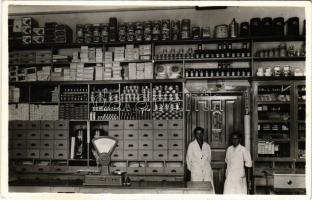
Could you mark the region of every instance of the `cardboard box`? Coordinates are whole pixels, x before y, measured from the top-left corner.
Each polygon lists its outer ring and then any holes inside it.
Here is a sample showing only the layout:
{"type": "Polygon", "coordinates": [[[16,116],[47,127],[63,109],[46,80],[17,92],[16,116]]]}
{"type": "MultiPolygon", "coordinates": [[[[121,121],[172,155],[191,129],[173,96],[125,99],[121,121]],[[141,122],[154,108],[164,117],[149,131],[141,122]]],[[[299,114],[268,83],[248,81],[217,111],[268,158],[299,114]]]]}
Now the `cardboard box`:
{"type": "Polygon", "coordinates": [[[31,36],[30,35],[28,36],[22,36],[22,43],[25,44],[31,44],[32,40],[31,36]]]}
{"type": "Polygon", "coordinates": [[[45,31],[44,27],[39,27],[41,28],[33,28],[32,31],[33,36],[44,36],[45,31]]]}
{"type": "Polygon", "coordinates": [[[43,44],[44,42],[44,36],[33,36],[32,39],[32,43],[35,44],[43,44]]]}

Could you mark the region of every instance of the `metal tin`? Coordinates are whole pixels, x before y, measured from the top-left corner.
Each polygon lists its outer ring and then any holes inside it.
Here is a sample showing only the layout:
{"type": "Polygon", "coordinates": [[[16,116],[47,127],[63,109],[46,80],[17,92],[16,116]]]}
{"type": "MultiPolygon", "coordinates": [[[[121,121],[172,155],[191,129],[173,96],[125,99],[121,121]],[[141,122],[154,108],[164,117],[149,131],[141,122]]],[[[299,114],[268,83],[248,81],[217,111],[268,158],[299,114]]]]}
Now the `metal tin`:
{"type": "Polygon", "coordinates": [[[218,38],[227,38],[228,36],[228,25],[222,24],[223,25],[219,25],[215,26],[215,37],[218,38]]]}

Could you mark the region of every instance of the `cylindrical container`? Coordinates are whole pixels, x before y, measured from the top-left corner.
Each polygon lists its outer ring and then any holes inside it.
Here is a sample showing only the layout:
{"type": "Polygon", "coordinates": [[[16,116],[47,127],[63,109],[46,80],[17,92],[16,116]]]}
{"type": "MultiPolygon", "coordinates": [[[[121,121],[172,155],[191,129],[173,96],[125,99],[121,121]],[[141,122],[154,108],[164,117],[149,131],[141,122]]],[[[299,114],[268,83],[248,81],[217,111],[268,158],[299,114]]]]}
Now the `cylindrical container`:
{"type": "Polygon", "coordinates": [[[127,27],[127,41],[134,41],[135,35],[135,24],[133,23],[129,23],[127,27]]]}
{"type": "Polygon", "coordinates": [[[101,37],[102,42],[108,42],[108,24],[100,24],[101,35],[100,33],[101,37]]]}
{"type": "Polygon", "coordinates": [[[142,41],[143,39],[143,24],[139,22],[137,22],[135,28],[135,40],[138,41],[142,41]]]}
{"type": "Polygon", "coordinates": [[[221,25],[217,25],[215,28],[215,37],[218,38],[227,38],[228,36],[228,25],[223,24],[221,25]]]}
{"type": "Polygon", "coordinates": [[[274,72],[274,76],[277,77],[281,76],[281,69],[280,65],[278,65],[274,66],[274,70],[273,68],[274,72]]]}
{"type": "Polygon", "coordinates": [[[189,19],[182,19],[181,28],[181,39],[189,39],[191,35],[190,34],[191,20],[189,19]]]}
{"type": "Polygon", "coordinates": [[[85,24],[84,27],[84,43],[88,43],[87,44],[92,42],[93,28],[94,27],[90,24],[85,24]]]}
{"type": "Polygon", "coordinates": [[[119,24],[118,33],[118,40],[122,42],[126,41],[127,37],[127,24],[125,23],[121,23],[119,24]]]}
{"type": "Polygon", "coordinates": [[[245,37],[249,36],[249,23],[247,22],[242,22],[240,25],[240,35],[241,37],[245,37]]]}
{"type": "Polygon", "coordinates": [[[100,41],[100,25],[98,24],[94,24],[93,27],[93,42],[95,43],[99,43],[100,41]]]}
{"type": "Polygon", "coordinates": [[[289,18],[287,21],[287,35],[299,35],[299,18],[297,17],[291,17],[293,18],[289,18]]]}
{"type": "Polygon", "coordinates": [[[230,37],[233,38],[237,37],[238,35],[238,24],[235,20],[235,18],[233,18],[232,22],[231,22],[229,27],[230,31],[229,29],[230,33],[230,37]]]}
{"type": "Polygon", "coordinates": [[[143,32],[144,36],[144,40],[147,41],[151,41],[152,39],[152,22],[150,21],[146,22],[144,24],[144,34],[143,32]]]}
{"type": "Polygon", "coordinates": [[[253,36],[257,36],[261,35],[261,19],[259,18],[252,18],[250,21],[250,34],[253,36]]]}
{"type": "Polygon", "coordinates": [[[164,40],[169,40],[171,38],[170,35],[170,20],[168,19],[164,20],[162,20],[161,33],[161,39],[164,40]]]}
{"type": "Polygon", "coordinates": [[[173,20],[171,23],[171,39],[173,40],[177,40],[179,39],[180,31],[180,21],[178,20],[173,20]]]}
{"type": "Polygon", "coordinates": [[[271,35],[272,35],[272,18],[270,17],[266,17],[262,19],[261,24],[261,31],[262,35],[266,36],[271,35]]]}
{"type": "Polygon", "coordinates": [[[284,18],[282,17],[276,17],[278,18],[274,18],[273,21],[273,35],[277,35],[282,36],[284,35],[284,18]]]}
{"type": "Polygon", "coordinates": [[[85,27],[81,24],[77,24],[76,27],[76,42],[79,43],[83,43],[84,41],[84,34],[83,29],[84,31],[83,27],[85,27]]]}
{"type": "Polygon", "coordinates": [[[203,27],[202,30],[201,37],[204,38],[210,38],[211,36],[210,27],[209,26],[207,27],[203,27]]]}
{"type": "Polygon", "coordinates": [[[109,40],[110,42],[114,42],[117,41],[117,18],[113,17],[109,18],[109,40]]]}
{"type": "Polygon", "coordinates": [[[152,33],[152,40],[156,41],[159,40],[160,40],[160,28],[161,24],[160,26],[161,22],[159,21],[155,21],[153,22],[152,33]]]}

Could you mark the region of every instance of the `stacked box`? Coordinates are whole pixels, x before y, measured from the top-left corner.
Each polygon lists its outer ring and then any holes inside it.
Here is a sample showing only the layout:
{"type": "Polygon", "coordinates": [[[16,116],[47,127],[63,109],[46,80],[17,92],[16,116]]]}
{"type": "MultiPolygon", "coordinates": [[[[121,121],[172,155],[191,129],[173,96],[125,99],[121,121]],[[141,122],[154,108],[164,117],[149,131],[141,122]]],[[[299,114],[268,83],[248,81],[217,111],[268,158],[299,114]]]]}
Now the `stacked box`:
{"type": "Polygon", "coordinates": [[[36,62],[36,53],[33,51],[21,51],[20,54],[20,62],[24,64],[35,64],[36,62]]]}
{"type": "Polygon", "coordinates": [[[96,55],[95,48],[89,48],[88,51],[88,62],[94,63],[96,60],[96,55]]]}
{"type": "Polygon", "coordinates": [[[29,120],[29,104],[21,104],[23,103],[19,104],[9,105],[9,120],[29,120]]]}
{"type": "Polygon", "coordinates": [[[112,74],[112,70],[113,64],[111,63],[105,63],[104,68],[103,79],[106,80],[111,80],[112,74]]]}
{"type": "Polygon", "coordinates": [[[133,45],[129,46],[131,45],[127,45],[125,51],[125,60],[130,60],[128,61],[135,60],[139,60],[139,48],[133,48],[133,45]]]}
{"type": "Polygon", "coordinates": [[[113,62],[113,52],[107,51],[104,53],[104,60],[102,60],[106,63],[109,63],[113,62]]]}
{"type": "Polygon", "coordinates": [[[48,81],[50,79],[51,73],[51,66],[43,66],[42,69],[43,70],[37,71],[37,77],[38,81],[48,81]]]}
{"type": "Polygon", "coordinates": [[[96,68],[95,66],[95,80],[103,80],[104,67],[100,64],[97,64],[96,68]]]}
{"type": "Polygon", "coordinates": [[[96,48],[95,53],[95,62],[98,63],[103,62],[103,53],[102,48],[96,48]]]}
{"type": "Polygon", "coordinates": [[[20,64],[20,52],[12,51],[14,52],[9,52],[9,63],[12,64],[20,64]]]}
{"type": "Polygon", "coordinates": [[[51,63],[52,53],[52,51],[50,50],[42,50],[34,52],[36,53],[36,63],[40,64],[51,63]]]}
{"type": "Polygon", "coordinates": [[[33,28],[32,31],[32,43],[35,44],[43,44],[44,42],[44,27],[39,27],[41,28],[33,28]]]}
{"type": "Polygon", "coordinates": [[[73,55],[72,62],[80,62],[79,53],[79,51],[73,51],[73,55]]]}
{"type": "Polygon", "coordinates": [[[114,61],[124,61],[125,53],[125,47],[115,47],[114,50],[114,61]]]}
{"type": "Polygon", "coordinates": [[[70,81],[71,80],[70,77],[70,68],[64,68],[64,81],[70,81]]]}
{"type": "Polygon", "coordinates": [[[76,80],[93,80],[94,74],[94,67],[86,67],[81,69],[81,68],[78,69],[77,67],[77,73],[76,80]]]}
{"type": "Polygon", "coordinates": [[[150,63],[145,63],[144,70],[144,79],[153,79],[153,63],[149,62],[150,63]]]}
{"type": "Polygon", "coordinates": [[[31,17],[23,17],[22,20],[22,27],[21,25],[22,31],[22,43],[25,44],[31,44],[32,42],[32,28],[34,28],[38,26],[38,23],[31,17]]]}
{"type": "Polygon", "coordinates": [[[123,76],[124,80],[129,80],[129,67],[127,66],[123,66],[123,76]]]}
{"type": "Polygon", "coordinates": [[[9,102],[19,102],[20,98],[20,88],[18,88],[14,86],[9,86],[9,102]]]}
{"type": "Polygon", "coordinates": [[[136,70],[136,65],[138,64],[134,63],[129,63],[129,80],[137,79],[136,76],[137,75],[136,70]]]}
{"type": "Polygon", "coordinates": [[[111,80],[122,80],[122,76],[121,73],[122,67],[121,67],[119,62],[113,62],[112,72],[112,76],[111,80]]]}
{"type": "Polygon", "coordinates": [[[30,104],[30,120],[58,120],[59,111],[58,110],[58,105],[38,105],[30,104]]]}
{"type": "Polygon", "coordinates": [[[51,81],[63,81],[64,79],[63,73],[63,69],[61,68],[54,68],[54,70],[55,71],[51,72],[51,81]]]}
{"type": "Polygon", "coordinates": [[[76,80],[77,68],[77,63],[70,63],[70,80],[76,80]]]}
{"type": "Polygon", "coordinates": [[[151,45],[149,44],[147,45],[140,45],[139,48],[139,54],[140,60],[150,60],[151,58],[151,45]]]}
{"type": "Polygon", "coordinates": [[[144,63],[137,63],[136,68],[136,79],[144,79],[144,63]]]}
{"type": "Polygon", "coordinates": [[[55,43],[55,32],[57,24],[58,23],[52,22],[47,22],[49,23],[45,23],[45,27],[44,42],[49,44],[50,43],[55,43]]]}
{"type": "Polygon", "coordinates": [[[68,26],[64,24],[58,24],[60,25],[56,25],[55,30],[55,43],[61,43],[63,44],[68,43],[66,44],[72,43],[72,35],[73,35],[72,31],[69,26],[68,26]]]}
{"type": "Polygon", "coordinates": [[[25,68],[26,74],[26,81],[37,81],[37,68],[35,67],[31,67],[29,68],[25,68]]]}
{"type": "Polygon", "coordinates": [[[10,66],[9,71],[9,81],[18,81],[18,66],[10,66]]]}
{"type": "Polygon", "coordinates": [[[88,55],[88,46],[81,46],[80,58],[82,63],[86,63],[89,62],[88,55]]]}

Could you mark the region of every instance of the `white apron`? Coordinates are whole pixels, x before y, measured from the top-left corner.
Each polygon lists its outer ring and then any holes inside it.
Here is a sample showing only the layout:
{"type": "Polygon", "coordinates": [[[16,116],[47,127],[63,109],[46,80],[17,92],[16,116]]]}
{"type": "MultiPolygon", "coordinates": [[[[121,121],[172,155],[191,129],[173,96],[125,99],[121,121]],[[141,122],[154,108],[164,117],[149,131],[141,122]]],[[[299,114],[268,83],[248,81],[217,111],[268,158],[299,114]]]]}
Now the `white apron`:
{"type": "Polygon", "coordinates": [[[191,181],[210,181],[212,185],[213,189],[213,193],[214,191],[213,178],[213,173],[210,162],[211,162],[211,150],[209,144],[205,142],[204,142],[201,150],[200,147],[196,139],[194,141],[189,144],[186,157],[187,165],[188,170],[191,171],[191,181]]]}
{"type": "Polygon", "coordinates": [[[226,175],[226,179],[224,185],[224,194],[247,194],[247,186],[244,166],[248,167],[252,167],[252,163],[250,154],[246,148],[240,145],[236,147],[231,146],[227,149],[225,161],[227,164],[226,175]]]}

